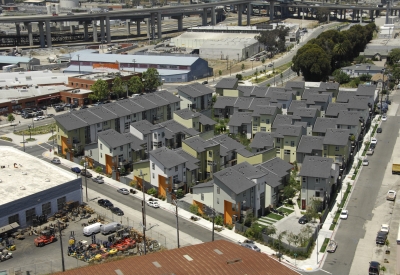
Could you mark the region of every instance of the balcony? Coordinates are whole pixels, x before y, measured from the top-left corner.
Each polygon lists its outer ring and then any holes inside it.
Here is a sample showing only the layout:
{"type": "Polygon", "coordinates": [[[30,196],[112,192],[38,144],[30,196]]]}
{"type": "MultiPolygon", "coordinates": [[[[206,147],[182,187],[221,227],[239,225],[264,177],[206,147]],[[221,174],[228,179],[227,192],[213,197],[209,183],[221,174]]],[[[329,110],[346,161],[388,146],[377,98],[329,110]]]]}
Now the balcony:
{"type": "Polygon", "coordinates": [[[179,188],[184,186],[185,182],[177,180],[176,182],[174,179],[173,184],[173,189],[175,190],[179,189],[179,188]]]}

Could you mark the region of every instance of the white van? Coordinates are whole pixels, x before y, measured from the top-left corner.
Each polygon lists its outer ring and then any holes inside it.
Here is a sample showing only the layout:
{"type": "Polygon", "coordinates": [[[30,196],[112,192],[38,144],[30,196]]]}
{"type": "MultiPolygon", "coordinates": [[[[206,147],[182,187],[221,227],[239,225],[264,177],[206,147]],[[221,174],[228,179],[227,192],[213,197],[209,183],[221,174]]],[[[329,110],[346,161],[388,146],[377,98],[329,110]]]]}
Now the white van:
{"type": "Polygon", "coordinates": [[[100,228],[102,224],[99,222],[97,223],[95,223],[90,225],[83,228],[83,234],[86,236],[88,236],[99,233],[100,232],[100,228]]]}
{"type": "Polygon", "coordinates": [[[115,232],[121,229],[122,227],[122,225],[116,222],[112,222],[107,224],[102,224],[100,227],[100,232],[104,235],[115,232]]]}

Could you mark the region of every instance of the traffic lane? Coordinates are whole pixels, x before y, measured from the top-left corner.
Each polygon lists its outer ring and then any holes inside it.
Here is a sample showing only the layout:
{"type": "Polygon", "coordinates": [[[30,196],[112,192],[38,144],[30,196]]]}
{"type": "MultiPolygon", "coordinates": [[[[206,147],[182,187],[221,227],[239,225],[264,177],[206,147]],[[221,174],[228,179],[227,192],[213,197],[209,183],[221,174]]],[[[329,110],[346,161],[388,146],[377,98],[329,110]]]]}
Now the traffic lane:
{"type": "Polygon", "coordinates": [[[381,134],[377,135],[378,143],[374,155],[370,158],[370,162],[369,166],[364,166],[358,178],[357,183],[351,195],[347,208],[349,211],[349,218],[345,221],[341,221],[339,228],[334,239],[339,243],[338,249],[335,253],[327,255],[323,269],[334,274],[349,274],[359,240],[364,237],[366,232],[364,228],[365,222],[372,219],[372,211],[377,203],[378,194],[383,180],[386,167],[390,161],[391,155],[396,141],[391,137],[396,137],[399,130],[397,120],[393,117],[385,122],[385,131],[381,134]]]}
{"type": "MultiPolygon", "coordinates": [[[[89,188],[103,195],[108,198],[113,202],[118,202],[133,209],[137,211],[142,211],[141,200],[131,195],[123,195],[117,192],[115,188],[110,186],[106,184],[98,184],[87,178],[88,189],[89,188]]],[[[200,240],[204,242],[211,241],[212,232],[209,230],[197,225],[180,217],[179,222],[179,230],[200,240]]],[[[168,225],[176,229],[176,219],[175,214],[170,212],[167,210],[157,209],[150,207],[146,207],[146,215],[147,215],[157,220],[161,223],[168,225]]],[[[216,233],[215,234],[215,240],[225,240],[232,241],[225,238],[216,233]]],[[[87,184],[83,178],[83,185],[87,184]]],[[[172,210],[172,204],[171,206],[171,212],[172,210]]]]}

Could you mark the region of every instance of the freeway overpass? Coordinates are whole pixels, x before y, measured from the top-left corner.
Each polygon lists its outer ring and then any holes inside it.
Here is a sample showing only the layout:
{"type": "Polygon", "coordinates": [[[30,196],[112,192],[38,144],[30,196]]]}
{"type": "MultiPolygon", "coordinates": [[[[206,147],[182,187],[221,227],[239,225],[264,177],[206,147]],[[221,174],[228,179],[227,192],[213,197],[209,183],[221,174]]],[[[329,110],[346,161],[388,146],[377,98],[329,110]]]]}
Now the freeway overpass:
{"type": "MultiPolygon", "coordinates": [[[[300,13],[313,14],[317,8],[324,7],[340,15],[340,20],[347,10],[353,10],[353,20],[358,17],[357,12],[361,16],[363,10],[370,10],[370,17],[373,18],[374,14],[378,15],[380,11],[387,10],[387,8],[368,5],[340,5],[312,2],[312,3],[281,0],[270,0],[267,2],[256,2],[252,3],[247,0],[229,0],[227,1],[188,5],[168,6],[140,9],[126,9],[100,13],[83,13],[72,15],[60,15],[56,16],[48,15],[26,16],[12,16],[0,18],[0,23],[16,23],[16,35],[20,37],[20,23],[24,24],[28,34],[29,44],[33,46],[32,22],[38,22],[38,25],[41,47],[52,47],[51,30],[51,24],[58,22],[77,21],[82,23],[84,32],[84,40],[88,42],[89,34],[89,24],[93,24],[93,32],[92,36],[94,41],[98,41],[97,29],[96,22],[100,21],[100,32],[101,40],[107,43],[111,43],[111,39],[110,20],[120,19],[133,21],[137,23],[137,31],[140,35],[140,22],[147,18],[148,22],[148,28],[150,37],[162,38],[162,28],[161,23],[163,17],[169,17],[177,19],[178,31],[183,31],[182,23],[183,17],[195,14],[199,14],[202,18],[202,25],[208,25],[208,17],[211,17],[211,25],[215,25],[224,11],[224,7],[229,6],[233,7],[238,14],[238,26],[242,25],[243,17],[244,12],[246,16],[246,24],[250,26],[250,16],[255,5],[265,5],[272,21],[279,11],[281,17],[288,17],[294,14],[300,15],[300,13]],[[157,25],[157,35],[155,33],[157,25]]],[[[392,7],[389,12],[396,15],[399,13],[400,7],[392,7]]]]}

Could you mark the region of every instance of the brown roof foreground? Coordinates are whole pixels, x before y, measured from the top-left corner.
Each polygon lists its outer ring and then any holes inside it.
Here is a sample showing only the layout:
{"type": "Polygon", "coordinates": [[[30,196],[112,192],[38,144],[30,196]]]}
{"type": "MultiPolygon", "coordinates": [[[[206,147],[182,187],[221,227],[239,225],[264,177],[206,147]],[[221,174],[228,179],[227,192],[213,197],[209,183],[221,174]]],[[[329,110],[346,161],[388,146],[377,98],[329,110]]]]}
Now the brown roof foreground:
{"type": "Polygon", "coordinates": [[[147,275],[173,275],[193,274],[244,275],[244,274],[251,275],[255,274],[266,275],[296,275],[300,274],[281,264],[267,255],[263,253],[256,252],[243,247],[237,244],[222,240],[212,242],[204,243],[156,253],[140,256],[130,257],[122,260],[88,266],[54,274],[62,275],[96,275],[100,274],[115,275],[121,274],[126,275],[134,274],[147,275]]]}

